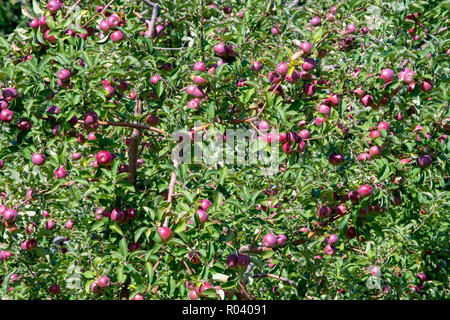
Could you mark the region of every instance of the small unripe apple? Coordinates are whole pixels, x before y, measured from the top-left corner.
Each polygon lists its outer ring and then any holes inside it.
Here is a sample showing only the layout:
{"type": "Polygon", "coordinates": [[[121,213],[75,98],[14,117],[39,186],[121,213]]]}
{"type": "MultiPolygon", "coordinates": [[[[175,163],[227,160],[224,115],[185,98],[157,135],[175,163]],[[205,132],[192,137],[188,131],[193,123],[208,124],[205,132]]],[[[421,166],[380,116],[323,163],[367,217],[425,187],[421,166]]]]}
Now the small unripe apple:
{"type": "Polygon", "coordinates": [[[164,242],[168,241],[171,237],[172,235],[172,231],[167,227],[160,227],[158,230],[158,232],[162,238],[163,243],[164,242]]]}
{"type": "Polygon", "coordinates": [[[303,88],[303,93],[308,96],[311,96],[315,94],[316,90],[316,86],[313,84],[306,84],[303,88]]]}

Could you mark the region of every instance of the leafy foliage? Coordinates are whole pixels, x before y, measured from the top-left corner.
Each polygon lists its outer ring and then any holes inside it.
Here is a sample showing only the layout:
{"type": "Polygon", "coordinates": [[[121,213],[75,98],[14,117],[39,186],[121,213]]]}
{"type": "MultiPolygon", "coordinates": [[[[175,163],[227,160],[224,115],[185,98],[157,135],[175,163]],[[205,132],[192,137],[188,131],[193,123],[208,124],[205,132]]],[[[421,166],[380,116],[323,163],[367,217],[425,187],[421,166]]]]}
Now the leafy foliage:
{"type": "MultiPolygon", "coordinates": [[[[159,0],[156,38],[146,36],[153,8],[145,1],[114,1],[109,10],[96,10],[107,2],[66,0],[53,19],[44,1],[33,0],[31,14],[35,19],[45,14],[50,32],[45,36],[39,29],[19,28],[7,38],[0,38],[0,89],[4,95],[7,87],[17,88],[18,96],[8,102],[8,109],[14,112],[14,120],[0,122],[0,178],[1,204],[16,209],[20,217],[12,224],[3,219],[0,231],[0,249],[13,254],[0,265],[3,299],[59,298],[64,299],[109,299],[132,298],[140,293],[146,299],[188,299],[190,291],[208,283],[213,287],[202,292],[205,299],[448,299],[448,253],[449,201],[448,182],[450,142],[443,119],[449,118],[448,101],[449,47],[448,8],[443,1],[311,1],[297,2],[253,0],[229,1],[159,0]],[[263,119],[281,133],[308,129],[311,138],[292,140],[293,153],[285,153],[280,145],[280,171],[267,177],[265,168],[255,165],[193,163],[174,165],[171,154],[176,144],[170,135],[180,130],[190,131],[198,121],[224,135],[227,129],[251,129],[263,119]],[[298,49],[303,41],[310,42],[317,67],[295,83],[270,84],[268,74],[282,62],[289,64],[289,73],[301,70],[307,56],[298,49]],[[208,81],[198,109],[187,108],[190,98],[186,89],[195,73],[208,81]],[[112,42],[111,32],[100,33],[99,24],[107,13],[117,12],[124,23],[114,28],[124,35],[123,41],[112,42]],[[98,208],[110,213],[115,209],[136,209],[137,217],[118,224],[105,214],[98,216],[98,208]],[[95,111],[101,123],[90,141],[83,121],[87,111],[95,111]],[[287,245],[268,249],[261,246],[266,233],[287,235],[287,245]],[[252,263],[244,268],[229,268],[227,258],[231,253],[248,254],[252,263]],[[333,92],[342,98],[329,114],[318,114],[318,105],[333,92]],[[362,185],[371,185],[374,193],[353,203],[346,195],[362,185]],[[111,286],[94,295],[91,285],[102,275],[111,278],[111,286]],[[358,161],[358,155],[375,146],[381,147],[381,155],[368,161],[358,161]],[[222,41],[236,52],[222,59],[214,53],[214,46],[222,41]],[[99,165],[95,155],[103,149],[116,156],[109,166],[99,165]],[[209,199],[208,220],[202,224],[196,213],[202,199],[209,199]],[[141,124],[136,163],[130,141],[137,124],[141,124]],[[325,254],[326,241],[331,234],[339,235],[334,254],[325,254]],[[398,76],[406,67],[414,70],[414,88],[398,76]],[[354,92],[360,85],[375,102],[366,106],[354,92]],[[164,242],[157,231],[164,224],[172,230],[171,238],[164,242]],[[392,69],[396,77],[387,83],[379,77],[382,69],[392,69]],[[58,72],[62,69],[70,70],[70,81],[58,84],[58,72]],[[27,239],[37,239],[37,248],[24,251],[20,245],[27,239]],[[31,157],[37,152],[46,156],[44,165],[33,165],[31,157]],[[334,167],[328,159],[331,154],[343,154],[344,161],[334,167]],[[204,61],[211,72],[192,71],[196,61],[204,61]],[[370,135],[383,120],[390,125],[375,138],[370,135]],[[317,210],[324,205],[332,209],[331,217],[320,218],[317,210]],[[419,157],[428,155],[433,159],[430,167],[419,166],[419,157]],[[54,171],[62,165],[69,175],[57,180],[54,171]],[[116,91],[110,98],[104,87],[106,78],[116,91]],[[254,60],[263,63],[262,71],[251,71],[254,60]],[[313,27],[310,22],[316,14],[322,18],[321,24],[313,27]],[[145,124],[149,115],[158,117],[160,123],[145,124]],[[55,296],[48,293],[53,283],[61,288],[55,296]],[[315,85],[315,93],[307,96],[306,85],[315,85]],[[33,124],[29,131],[19,127],[22,121],[33,124]],[[427,79],[433,84],[428,92],[421,87],[427,79]],[[356,33],[346,33],[351,22],[356,25],[356,33]],[[349,227],[355,227],[356,236],[348,237],[349,227]],[[345,204],[347,211],[337,212],[338,204],[345,204]],[[296,151],[300,142],[306,143],[304,151],[296,151]],[[64,227],[69,219],[74,223],[73,229],[64,227]],[[128,84],[125,90],[118,89],[122,80],[128,84]],[[426,274],[426,282],[417,278],[418,273],[426,274]],[[171,191],[172,171],[177,178],[171,191]],[[52,113],[50,106],[57,106],[60,112],[52,113]],[[131,177],[137,163],[136,182],[131,177]],[[154,74],[162,79],[153,83],[154,74]],[[142,113],[135,107],[142,102],[142,113]],[[48,230],[48,221],[56,225],[48,230]]],[[[204,149],[213,144],[213,139],[204,142],[204,149]]]]}

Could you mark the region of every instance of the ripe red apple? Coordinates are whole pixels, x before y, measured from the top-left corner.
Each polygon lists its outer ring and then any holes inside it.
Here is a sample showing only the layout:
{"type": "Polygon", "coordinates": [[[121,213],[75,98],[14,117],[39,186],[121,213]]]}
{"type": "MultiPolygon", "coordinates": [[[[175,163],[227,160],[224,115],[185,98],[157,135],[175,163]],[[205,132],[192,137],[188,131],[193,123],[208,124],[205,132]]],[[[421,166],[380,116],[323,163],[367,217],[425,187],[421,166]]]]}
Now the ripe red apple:
{"type": "Polygon", "coordinates": [[[389,69],[383,69],[381,72],[380,76],[385,82],[389,82],[393,80],[395,76],[393,70],[389,69]]]}
{"type": "Polygon", "coordinates": [[[321,18],[317,16],[316,16],[312,18],[310,22],[310,23],[312,26],[316,26],[321,25],[321,18]]]}
{"type": "Polygon", "coordinates": [[[370,196],[373,192],[373,188],[369,185],[360,185],[358,189],[358,194],[360,198],[364,198],[370,196]]]}
{"type": "Polygon", "coordinates": [[[30,27],[33,29],[37,29],[39,28],[39,24],[38,19],[33,19],[30,23],[30,27]]]}
{"type": "Polygon", "coordinates": [[[312,47],[310,43],[306,41],[303,41],[300,45],[300,49],[302,50],[303,54],[308,55],[311,53],[312,47]]]}
{"type": "Polygon", "coordinates": [[[69,80],[70,79],[71,73],[68,69],[61,69],[58,73],[58,77],[61,81],[65,82],[69,80]]]}
{"type": "Polygon", "coordinates": [[[64,166],[61,166],[57,168],[54,173],[56,179],[61,179],[67,177],[68,173],[67,172],[64,168],[64,166]]]}
{"type": "Polygon", "coordinates": [[[356,30],[356,25],[353,23],[349,23],[351,24],[348,24],[346,28],[346,32],[349,34],[353,34],[356,30]]]}
{"type": "Polygon", "coordinates": [[[327,217],[331,216],[332,211],[330,207],[326,206],[322,206],[318,209],[318,213],[319,217],[323,218],[327,218],[327,217]]]}
{"type": "Polygon", "coordinates": [[[44,223],[44,225],[45,229],[49,230],[53,230],[55,227],[55,222],[51,220],[44,223]]]}
{"type": "Polygon", "coordinates": [[[212,202],[210,200],[206,199],[202,199],[200,202],[200,208],[206,211],[212,204],[212,202]]]}
{"type": "Polygon", "coordinates": [[[46,31],[45,31],[44,35],[44,39],[50,43],[55,43],[57,40],[55,36],[54,35],[50,35],[51,30],[50,29],[46,31]]]}
{"type": "Polygon", "coordinates": [[[305,71],[309,71],[313,70],[316,66],[316,62],[315,59],[311,58],[306,58],[303,63],[302,65],[302,69],[305,71]]]}
{"type": "Polygon", "coordinates": [[[271,83],[275,84],[279,83],[282,79],[281,75],[280,75],[277,73],[273,71],[270,71],[268,75],[268,78],[271,83]]]}
{"type": "Polygon", "coordinates": [[[18,216],[18,214],[16,210],[12,209],[8,209],[3,212],[3,216],[6,222],[7,221],[8,223],[12,223],[16,221],[18,216]]]}
{"type": "Polygon", "coordinates": [[[226,55],[226,47],[225,43],[217,43],[213,48],[214,51],[217,56],[221,57],[226,55]]]}
{"type": "Polygon", "coordinates": [[[172,235],[172,231],[167,227],[160,227],[158,230],[158,232],[162,238],[163,243],[164,242],[168,241],[171,237],[172,235]]]}
{"type": "Polygon", "coordinates": [[[374,100],[372,96],[370,95],[366,95],[362,98],[361,99],[361,103],[366,107],[371,106],[373,104],[374,100]]]}
{"type": "Polygon", "coordinates": [[[65,228],[70,229],[72,229],[74,225],[74,222],[71,220],[67,220],[65,224],[65,228]]]}
{"type": "Polygon", "coordinates": [[[123,40],[124,36],[122,32],[120,31],[116,31],[111,34],[111,40],[114,42],[121,42],[119,41],[123,40]]]}
{"type": "Polygon", "coordinates": [[[373,130],[372,132],[371,130],[370,137],[373,139],[375,139],[381,136],[381,132],[377,130],[373,130]]]}
{"type": "Polygon", "coordinates": [[[423,80],[423,83],[422,81],[421,86],[422,90],[427,91],[427,92],[432,90],[433,85],[431,81],[426,79],[427,80],[423,80]]]}
{"type": "Polygon", "coordinates": [[[277,245],[280,247],[284,247],[287,243],[287,239],[286,235],[282,234],[278,234],[280,235],[277,235],[277,245]]]}
{"type": "Polygon", "coordinates": [[[288,71],[289,67],[285,62],[281,62],[281,63],[277,65],[276,70],[277,73],[281,75],[286,75],[288,71]]]}
{"type": "Polygon", "coordinates": [[[341,154],[331,154],[328,159],[330,164],[337,166],[344,162],[344,156],[341,154]]]}
{"type": "Polygon", "coordinates": [[[107,19],[108,20],[106,20],[110,28],[116,27],[119,26],[121,20],[120,16],[116,13],[111,14],[107,19]]]}
{"type": "Polygon", "coordinates": [[[430,167],[432,163],[432,159],[431,157],[427,155],[422,155],[424,156],[419,157],[417,161],[418,165],[422,168],[426,168],[430,167]]]}
{"type": "Polygon", "coordinates": [[[196,71],[202,72],[206,71],[206,66],[204,62],[196,62],[194,65],[193,69],[196,71]]]}
{"type": "Polygon", "coordinates": [[[329,244],[328,243],[325,247],[325,250],[324,250],[327,255],[331,255],[335,254],[336,250],[337,249],[333,246],[329,244]]]}
{"type": "Polygon", "coordinates": [[[248,255],[244,254],[237,256],[237,263],[238,267],[242,268],[247,267],[250,263],[250,257],[248,255]]]}
{"type": "Polygon", "coordinates": [[[255,61],[251,64],[250,68],[252,71],[257,72],[261,70],[262,69],[262,65],[261,62],[257,61],[255,61]]]}
{"type": "Polygon", "coordinates": [[[334,234],[333,234],[329,236],[327,240],[327,243],[331,245],[337,243],[339,239],[338,235],[334,234]]]}
{"type": "Polygon", "coordinates": [[[300,79],[301,75],[299,71],[295,69],[294,69],[291,74],[287,74],[285,78],[287,82],[293,84],[297,82],[300,79]]]}
{"type": "Polygon", "coordinates": [[[271,248],[275,247],[277,244],[277,238],[272,234],[269,233],[265,235],[262,241],[262,244],[264,247],[271,248]]]}
{"type": "Polygon", "coordinates": [[[87,112],[84,117],[84,127],[87,131],[91,132],[92,131],[96,131],[98,127],[98,116],[96,112],[91,110],[87,112]]]}
{"type": "Polygon", "coordinates": [[[98,286],[97,281],[93,281],[90,286],[90,289],[92,293],[96,294],[100,294],[102,291],[102,289],[98,286]]]}
{"type": "Polygon", "coordinates": [[[370,154],[372,158],[379,157],[377,156],[381,155],[381,151],[379,147],[377,146],[372,146],[369,150],[370,154]]]}
{"type": "Polygon", "coordinates": [[[230,268],[238,267],[236,266],[238,265],[237,262],[238,256],[236,254],[232,253],[233,254],[228,255],[226,262],[226,265],[230,268]]]}
{"type": "Polygon", "coordinates": [[[358,202],[360,197],[358,192],[354,190],[353,190],[349,192],[348,197],[350,201],[354,203],[358,202]]]}
{"type": "Polygon", "coordinates": [[[50,0],[47,4],[47,8],[51,13],[55,13],[62,8],[62,3],[57,0],[50,0]]]}
{"type": "Polygon", "coordinates": [[[60,291],[60,287],[56,284],[52,284],[49,289],[50,294],[55,295],[59,293],[60,291]]]}
{"type": "Polygon", "coordinates": [[[186,92],[190,95],[201,99],[205,97],[205,94],[200,86],[190,85],[186,88],[186,92]]]}
{"type": "Polygon", "coordinates": [[[108,32],[110,28],[110,26],[107,21],[108,20],[101,20],[99,24],[99,29],[104,32],[108,32]]]}
{"type": "Polygon", "coordinates": [[[111,213],[111,217],[110,215],[111,220],[118,222],[123,222],[125,218],[125,212],[123,210],[119,209],[114,209],[111,213]]]}
{"type": "Polygon", "coordinates": [[[157,126],[160,122],[161,120],[156,116],[152,115],[148,115],[146,118],[146,123],[151,126],[157,126]]]}
{"type": "Polygon", "coordinates": [[[34,153],[31,158],[32,163],[39,166],[45,163],[46,157],[42,154],[38,153],[34,153]]]}
{"type": "Polygon", "coordinates": [[[2,109],[0,113],[0,120],[4,122],[11,122],[13,120],[14,116],[14,112],[8,109],[2,109]]]}
{"type": "Polygon", "coordinates": [[[110,287],[111,283],[110,278],[106,276],[102,276],[97,280],[97,284],[99,288],[104,289],[110,287]]]}
{"type": "Polygon", "coordinates": [[[101,165],[107,165],[111,163],[112,161],[112,156],[110,152],[106,151],[101,151],[97,153],[96,158],[98,164],[101,165]]]}
{"type": "Polygon", "coordinates": [[[204,223],[208,218],[207,213],[206,211],[202,209],[198,209],[196,212],[198,216],[201,223],[204,223]]]}

